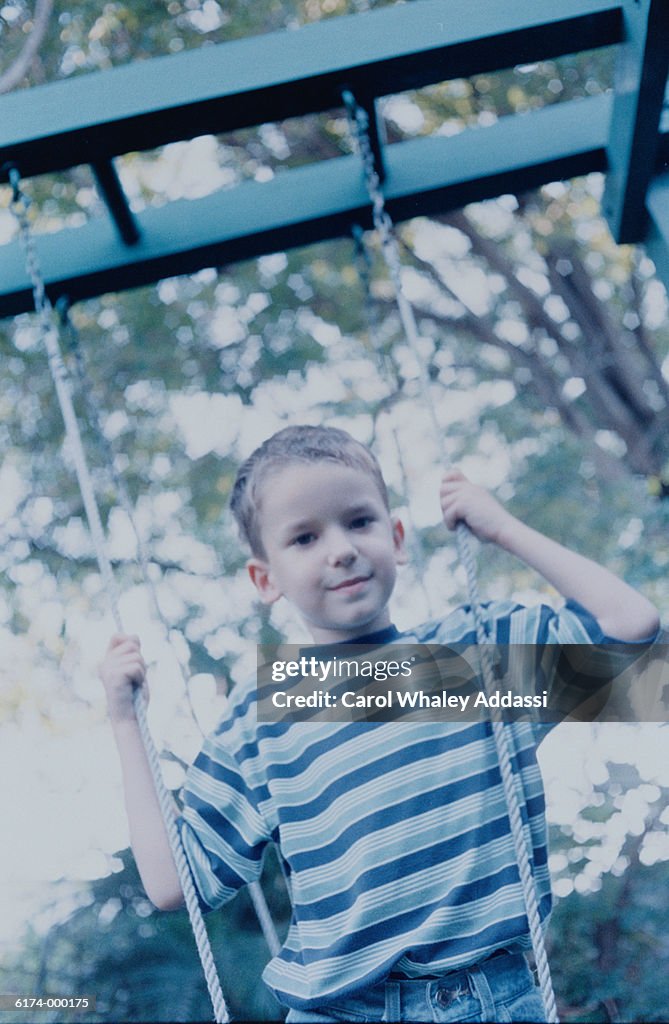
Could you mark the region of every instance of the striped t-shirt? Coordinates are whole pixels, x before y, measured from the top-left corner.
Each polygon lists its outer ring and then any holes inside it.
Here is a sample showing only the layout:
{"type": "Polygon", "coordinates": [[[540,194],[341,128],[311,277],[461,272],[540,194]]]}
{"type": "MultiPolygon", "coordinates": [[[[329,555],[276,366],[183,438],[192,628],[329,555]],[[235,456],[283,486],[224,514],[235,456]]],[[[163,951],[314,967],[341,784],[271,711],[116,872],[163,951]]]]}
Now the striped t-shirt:
{"type": "MultiPolygon", "coordinates": [[[[440,973],[477,962],[498,949],[530,946],[526,915],[490,722],[317,722],[258,724],[255,678],[231,691],[229,712],[205,743],[186,779],[181,834],[204,908],[218,908],[243,885],[259,877],[265,844],[275,842],[289,879],[293,910],[290,927],[282,949],[264,970],[264,980],[283,1004],[310,1010],[382,981],[393,970],[411,977],[440,973]]],[[[545,645],[533,687],[542,690],[559,660],[559,645],[603,643],[606,639],[594,618],[572,601],[557,613],[547,606],[526,607],[510,602],[494,602],[484,606],[491,642],[545,645]]],[[[544,727],[526,721],[507,724],[514,753],[514,766],[542,920],[548,915],[551,903],[542,782],[535,754],[544,727]]],[[[476,632],[469,607],[463,605],[445,618],[400,634],[394,627],[366,639],[368,643],[473,644],[476,632]]]]}

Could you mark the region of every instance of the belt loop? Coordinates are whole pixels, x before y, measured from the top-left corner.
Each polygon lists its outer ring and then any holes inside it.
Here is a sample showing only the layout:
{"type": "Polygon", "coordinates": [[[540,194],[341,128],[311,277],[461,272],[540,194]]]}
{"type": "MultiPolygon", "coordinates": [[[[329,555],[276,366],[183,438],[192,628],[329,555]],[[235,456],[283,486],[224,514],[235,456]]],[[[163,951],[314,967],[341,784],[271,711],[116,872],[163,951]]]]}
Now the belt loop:
{"type": "Polygon", "coordinates": [[[401,1000],[400,996],[401,992],[400,983],[396,981],[388,981],[385,985],[385,1011],[383,1020],[387,1022],[396,1022],[401,1020],[401,1000]]]}
{"type": "Polygon", "coordinates": [[[473,965],[467,969],[475,994],[479,999],[481,1011],[481,1020],[497,1020],[497,1015],[494,996],[484,971],[477,965],[473,965]]]}

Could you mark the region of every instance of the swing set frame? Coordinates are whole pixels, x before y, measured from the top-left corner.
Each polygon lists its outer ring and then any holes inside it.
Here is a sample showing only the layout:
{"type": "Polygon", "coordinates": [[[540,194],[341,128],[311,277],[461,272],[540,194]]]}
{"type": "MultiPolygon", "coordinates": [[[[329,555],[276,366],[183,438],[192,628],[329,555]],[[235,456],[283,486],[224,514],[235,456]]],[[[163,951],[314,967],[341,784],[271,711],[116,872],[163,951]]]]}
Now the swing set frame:
{"type": "MultiPolygon", "coordinates": [[[[25,179],[89,164],[110,216],[39,237],[38,243],[47,294],[53,305],[64,296],[68,303],[343,235],[372,226],[368,200],[356,156],[343,156],[280,172],[267,182],[248,181],[199,199],[177,201],[133,212],[114,162],[116,157],[209,133],[222,133],[342,107],[342,93],[350,89],[368,114],[375,162],[393,221],[444,212],[508,192],[521,193],[551,181],[600,170],[608,172],[603,208],[617,242],[645,242],[663,280],[669,282],[669,126],[660,123],[669,58],[669,7],[660,0],[521,0],[509,6],[493,0],[415,0],[406,4],[328,20],[293,31],[271,33],[77,77],[0,97],[0,176],[7,180],[11,166],[25,179]],[[492,126],[468,128],[453,137],[438,136],[385,145],[376,103],[381,97],[447,80],[608,46],[617,47],[618,74],[615,94],[552,104],[538,110],[501,118],[492,126]]],[[[18,242],[0,246],[0,318],[33,309],[31,289],[18,242]]]]}

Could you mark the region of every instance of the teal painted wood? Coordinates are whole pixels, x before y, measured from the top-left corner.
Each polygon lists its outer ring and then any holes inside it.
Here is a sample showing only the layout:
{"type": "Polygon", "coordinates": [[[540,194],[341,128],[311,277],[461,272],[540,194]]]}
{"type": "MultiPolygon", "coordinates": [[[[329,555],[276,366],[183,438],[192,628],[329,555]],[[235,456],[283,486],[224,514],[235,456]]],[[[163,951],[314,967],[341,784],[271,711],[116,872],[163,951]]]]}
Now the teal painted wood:
{"type": "Polygon", "coordinates": [[[218,133],[340,106],[342,89],[351,89],[361,101],[454,78],[620,42],[622,35],[621,0],[515,0],[511,5],[492,0],[415,0],[407,4],[328,20],[293,31],[273,33],[149,60],[13,93],[0,98],[0,167],[8,160],[17,164],[23,178],[142,150],[207,133],[218,133]]]}
{"type": "Polygon", "coordinates": [[[669,5],[666,0],[623,0],[625,42],[619,47],[614,104],[608,149],[608,172],[602,208],[614,237],[620,244],[644,241],[648,222],[646,207],[646,193],[656,167],[658,146],[658,131],[669,65],[669,5]]]}
{"type": "MultiPolygon", "coordinates": [[[[248,182],[197,200],[174,202],[136,215],[141,238],[134,246],[124,246],[109,222],[98,218],[84,226],[35,237],[51,302],[66,294],[71,301],[151,283],[162,278],[348,234],[354,224],[371,227],[370,207],[357,155],[319,162],[279,173],[269,183],[248,182]]],[[[527,114],[504,118],[490,127],[469,129],[453,137],[430,137],[391,145],[385,149],[387,209],[396,221],[460,208],[466,203],[533,188],[550,181],[604,169],[611,98],[604,96],[550,106],[527,114]]],[[[32,299],[20,248],[17,243],[0,247],[0,317],[31,310],[32,299]]]]}
{"type": "Polygon", "coordinates": [[[91,169],[95,178],[97,187],[114,221],[121,240],[127,245],[134,245],[139,239],[139,229],[117,173],[113,160],[92,162],[91,169]]]}

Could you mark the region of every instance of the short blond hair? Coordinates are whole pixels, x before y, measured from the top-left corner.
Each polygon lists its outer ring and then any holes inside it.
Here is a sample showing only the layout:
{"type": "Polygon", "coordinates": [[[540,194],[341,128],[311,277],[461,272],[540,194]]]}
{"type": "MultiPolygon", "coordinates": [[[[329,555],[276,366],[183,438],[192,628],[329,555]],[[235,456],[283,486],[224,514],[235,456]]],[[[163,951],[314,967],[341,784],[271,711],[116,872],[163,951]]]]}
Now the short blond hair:
{"type": "Polygon", "coordinates": [[[301,425],[284,428],[271,436],[247,458],[238,471],[231,495],[230,506],[242,536],[255,556],[264,557],[265,553],[260,533],[259,516],[261,487],[272,474],[289,464],[330,461],[369,473],[378,488],[385,505],[389,509],[388,492],[378,461],[368,449],[345,431],[337,428],[318,426],[301,425]]]}

